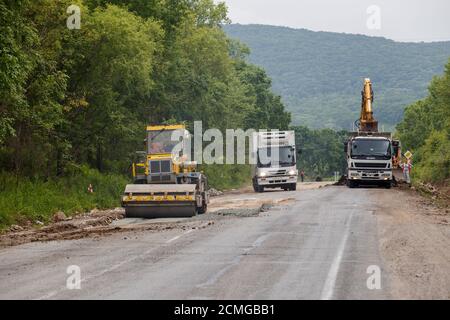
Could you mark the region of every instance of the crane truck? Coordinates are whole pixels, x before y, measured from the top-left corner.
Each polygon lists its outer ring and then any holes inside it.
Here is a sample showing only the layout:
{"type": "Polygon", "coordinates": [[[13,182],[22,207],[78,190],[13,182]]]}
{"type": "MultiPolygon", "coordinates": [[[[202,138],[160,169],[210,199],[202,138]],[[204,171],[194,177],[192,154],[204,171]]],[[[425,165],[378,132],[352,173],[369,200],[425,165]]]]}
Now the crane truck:
{"type": "Polygon", "coordinates": [[[365,79],[362,93],[362,101],[360,118],[356,122],[357,132],[351,132],[348,139],[344,144],[344,150],[347,160],[347,186],[353,188],[359,185],[367,185],[376,184],[390,189],[394,180],[393,171],[398,166],[401,155],[401,146],[399,141],[393,139],[392,132],[378,132],[378,124],[373,115],[373,107],[374,96],[372,86],[370,79],[365,79]]]}
{"type": "Polygon", "coordinates": [[[264,188],[281,188],[286,191],[288,190],[292,191],[296,190],[298,175],[298,171],[296,167],[296,156],[295,131],[264,131],[255,133],[253,145],[256,163],[253,168],[253,187],[255,192],[264,192],[264,188]]]}
{"type": "MultiPolygon", "coordinates": [[[[207,190],[207,179],[205,175],[197,171],[197,163],[193,161],[187,161],[188,155],[178,154],[173,150],[180,141],[173,141],[172,138],[175,130],[177,137],[183,137],[182,143],[190,143],[190,135],[184,125],[162,125],[160,126],[147,126],[146,152],[138,152],[144,157],[141,161],[132,164],[133,183],[126,186],[122,199],[122,203],[127,217],[151,218],[166,217],[191,217],[206,212],[209,201],[207,190]]],[[[189,148],[182,148],[181,153],[189,148]]]]}

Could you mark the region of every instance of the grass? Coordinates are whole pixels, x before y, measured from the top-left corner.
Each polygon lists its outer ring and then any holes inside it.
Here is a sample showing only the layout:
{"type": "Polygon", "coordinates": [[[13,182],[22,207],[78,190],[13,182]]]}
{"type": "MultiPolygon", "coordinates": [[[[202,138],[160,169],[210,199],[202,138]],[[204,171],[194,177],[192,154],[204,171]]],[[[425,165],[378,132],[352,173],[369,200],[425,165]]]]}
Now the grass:
{"type": "Polygon", "coordinates": [[[96,208],[103,209],[120,206],[120,196],[129,179],[121,175],[103,174],[95,170],[85,167],[81,167],[69,176],[46,181],[16,176],[10,173],[0,173],[0,230],[12,224],[38,220],[45,223],[51,219],[54,213],[61,211],[68,215],[87,211],[96,208]],[[94,193],[87,192],[89,184],[93,185],[94,193]]]}

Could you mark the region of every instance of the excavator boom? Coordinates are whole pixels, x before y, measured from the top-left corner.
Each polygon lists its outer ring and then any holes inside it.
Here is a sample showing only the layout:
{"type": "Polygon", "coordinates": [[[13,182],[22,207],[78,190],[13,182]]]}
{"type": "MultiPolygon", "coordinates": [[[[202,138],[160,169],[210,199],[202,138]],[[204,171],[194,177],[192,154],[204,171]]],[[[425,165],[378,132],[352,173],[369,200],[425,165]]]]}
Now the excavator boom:
{"type": "Polygon", "coordinates": [[[373,104],[374,96],[370,79],[366,78],[364,81],[364,87],[362,93],[362,98],[361,113],[359,121],[360,125],[359,131],[364,132],[378,132],[378,121],[376,121],[373,115],[372,102],[373,104]]]}

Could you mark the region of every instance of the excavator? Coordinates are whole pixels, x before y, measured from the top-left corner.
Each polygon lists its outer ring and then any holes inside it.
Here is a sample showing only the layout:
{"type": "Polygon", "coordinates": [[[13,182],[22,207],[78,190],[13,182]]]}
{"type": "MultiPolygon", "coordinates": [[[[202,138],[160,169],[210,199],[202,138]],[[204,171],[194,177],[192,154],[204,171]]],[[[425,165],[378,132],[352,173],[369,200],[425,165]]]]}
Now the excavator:
{"type": "Polygon", "coordinates": [[[156,125],[147,127],[146,151],[137,153],[142,157],[141,161],[132,164],[133,183],[126,186],[122,199],[122,205],[125,209],[126,217],[143,218],[191,217],[206,212],[209,201],[207,179],[205,175],[198,171],[196,162],[187,160],[189,155],[183,154],[184,150],[191,150],[184,145],[178,152],[176,146],[180,143],[186,144],[190,143],[190,134],[186,129],[185,125],[156,125]],[[182,138],[181,141],[173,141],[174,137],[182,138]]]}
{"type": "Polygon", "coordinates": [[[393,172],[398,168],[401,157],[401,146],[400,141],[393,139],[392,133],[388,132],[379,132],[378,127],[378,121],[374,118],[373,109],[374,95],[371,80],[367,78],[364,81],[363,89],[361,93],[362,98],[360,118],[355,123],[358,130],[350,133],[349,139],[344,143],[344,151],[347,157],[347,170],[346,183],[348,187],[353,188],[359,185],[377,184],[390,188],[395,181],[393,172]]]}

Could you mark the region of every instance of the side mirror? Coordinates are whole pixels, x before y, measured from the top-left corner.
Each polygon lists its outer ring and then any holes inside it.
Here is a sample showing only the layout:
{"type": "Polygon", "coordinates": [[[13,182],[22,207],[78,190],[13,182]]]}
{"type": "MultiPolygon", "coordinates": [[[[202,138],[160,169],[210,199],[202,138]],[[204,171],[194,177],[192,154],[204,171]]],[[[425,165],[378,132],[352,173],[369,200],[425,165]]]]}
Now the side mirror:
{"type": "Polygon", "coordinates": [[[297,155],[301,155],[303,151],[302,149],[298,149],[297,153],[299,154],[297,155]]]}
{"type": "Polygon", "coordinates": [[[348,151],[348,145],[346,141],[344,144],[344,152],[347,153],[348,151]]]}

